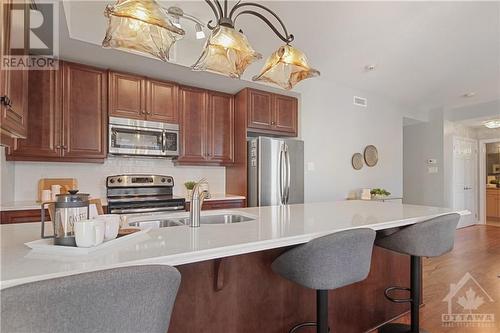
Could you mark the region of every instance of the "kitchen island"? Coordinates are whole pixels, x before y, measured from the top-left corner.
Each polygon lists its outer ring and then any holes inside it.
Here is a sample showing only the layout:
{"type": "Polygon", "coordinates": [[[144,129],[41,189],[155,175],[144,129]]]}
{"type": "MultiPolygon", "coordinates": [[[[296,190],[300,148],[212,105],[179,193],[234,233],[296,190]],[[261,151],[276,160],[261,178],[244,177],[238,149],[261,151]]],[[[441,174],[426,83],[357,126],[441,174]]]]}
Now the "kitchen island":
{"type": "MultiPolygon", "coordinates": [[[[203,225],[199,228],[178,226],[151,230],[145,235],[116,247],[81,256],[58,256],[32,251],[23,244],[39,238],[39,224],[33,223],[1,225],[1,288],[26,282],[114,267],[141,264],[165,264],[177,266],[183,276],[169,332],[285,332],[297,322],[314,319],[315,292],[298,286],[279,277],[270,270],[271,261],[287,248],[333,232],[363,227],[379,230],[412,224],[454,211],[450,209],[365,201],[344,201],[340,202],[313,203],[284,206],[234,209],[230,212],[253,218],[252,221],[230,224],[203,225]]],[[[364,281],[332,292],[330,312],[331,322],[339,332],[361,332],[377,326],[407,311],[407,305],[387,302],[383,296],[384,287],[396,284],[407,285],[409,280],[409,258],[375,247],[370,276],[364,281]]],[[[222,214],[221,210],[202,214],[222,214]]],[[[173,217],[180,214],[169,214],[173,217]]]]}

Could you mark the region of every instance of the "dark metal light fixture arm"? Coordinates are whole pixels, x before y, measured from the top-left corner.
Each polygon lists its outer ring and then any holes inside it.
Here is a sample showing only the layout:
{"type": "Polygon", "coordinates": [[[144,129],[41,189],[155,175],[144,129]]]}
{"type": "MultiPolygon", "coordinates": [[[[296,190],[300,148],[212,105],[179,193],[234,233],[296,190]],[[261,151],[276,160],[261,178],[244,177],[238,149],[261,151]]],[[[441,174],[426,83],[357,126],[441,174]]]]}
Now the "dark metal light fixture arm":
{"type": "Polygon", "coordinates": [[[231,10],[229,15],[229,19],[235,22],[238,17],[243,14],[248,14],[253,15],[259,18],[265,22],[275,33],[280,39],[287,43],[293,42],[294,37],[291,33],[289,35],[285,25],[278,15],[270,9],[263,5],[256,3],[250,2],[246,2],[242,3],[238,2],[231,10]],[[236,10],[243,7],[256,7],[261,9],[272,15],[278,22],[283,30],[284,34],[280,33],[274,24],[262,14],[255,11],[249,10],[244,10],[239,13],[233,18],[236,10]]]}
{"type": "Polygon", "coordinates": [[[205,0],[205,2],[209,5],[212,10],[217,21],[220,19],[219,13],[216,8],[214,4],[213,4],[211,0],[205,0]]]}
{"type": "Polygon", "coordinates": [[[294,40],[294,36],[292,34],[288,35],[285,29],[285,33],[287,35],[284,35],[278,31],[278,29],[263,15],[257,12],[249,10],[246,10],[242,11],[236,15],[235,20],[241,15],[246,14],[252,15],[257,17],[259,18],[268,25],[277,36],[283,41],[288,44],[294,40]]]}
{"type": "MultiPolygon", "coordinates": [[[[220,0],[213,0],[215,3],[219,11],[220,15],[219,14],[220,18],[219,19],[224,17],[226,16],[219,1],[220,0]]],[[[226,2],[227,2],[227,0],[223,0],[226,2]]]]}

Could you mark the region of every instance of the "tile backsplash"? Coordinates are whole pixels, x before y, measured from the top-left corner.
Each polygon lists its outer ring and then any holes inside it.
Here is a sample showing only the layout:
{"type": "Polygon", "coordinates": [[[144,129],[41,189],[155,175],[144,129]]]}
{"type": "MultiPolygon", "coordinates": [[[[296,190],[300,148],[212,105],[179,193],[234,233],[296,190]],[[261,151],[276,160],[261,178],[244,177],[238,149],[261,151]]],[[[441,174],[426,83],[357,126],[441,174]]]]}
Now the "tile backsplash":
{"type": "Polygon", "coordinates": [[[190,180],[196,180],[206,176],[212,193],[225,193],[225,167],[196,167],[174,166],[171,160],[151,158],[123,157],[108,157],[104,164],[74,163],[30,162],[6,162],[3,150],[1,159],[2,167],[2,202],[17,201],[36,201],[38,182],[40,178],[77,178],[80,192],[90,193],[92,197],[106,197],[105,180],[107,176],[119,174],[133,173],[169,175],[174,177],[175,184],[174,189],[174,195],[185,196],[184,182],[190,180]],[[14,191],[9,191],[9,187],[14,187],[14,191]]]}

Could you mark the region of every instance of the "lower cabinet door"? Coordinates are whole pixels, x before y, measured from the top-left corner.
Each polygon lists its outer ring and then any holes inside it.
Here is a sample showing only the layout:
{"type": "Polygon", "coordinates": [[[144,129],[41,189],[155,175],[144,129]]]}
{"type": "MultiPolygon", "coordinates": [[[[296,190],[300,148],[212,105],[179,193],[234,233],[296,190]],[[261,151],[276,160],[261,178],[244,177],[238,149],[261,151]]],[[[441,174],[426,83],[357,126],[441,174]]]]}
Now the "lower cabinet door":
{"type": "Polygon", "coordinates": [[[486,216],[489,218],[494,218],[492,219],[500,218],[500,190],[493,189],[495,190],[487,190],[487,194],[486,199],[487,197],[486,208],[486,216]]]}
{"type": "Polygon", "coordinates": [[[82,65],[64,62],[62,69],[63,91],[62,114],[63,121],[62,130],[63,138],[62,142],[63,156],[66,159],[82,160],[101,159],[106,158],[107,146],[106,134],[107,130],[107,72],[103,70],[82,65]]]}

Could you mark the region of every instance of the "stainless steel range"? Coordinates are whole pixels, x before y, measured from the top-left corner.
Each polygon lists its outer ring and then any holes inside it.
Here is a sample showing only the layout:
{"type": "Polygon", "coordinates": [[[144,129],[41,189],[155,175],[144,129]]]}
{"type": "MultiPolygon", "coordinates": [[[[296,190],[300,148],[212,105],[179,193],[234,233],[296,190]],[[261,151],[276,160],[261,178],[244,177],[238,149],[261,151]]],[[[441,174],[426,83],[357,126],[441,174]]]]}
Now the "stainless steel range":
{"type": "Polygon", "coordinates": [[[149,212],[181,211],[185,209],[185,199],[173,196],[174,179],[170,176],[156,175],[130,174],[126,175],[122,175],[108,176],[106,182],[107,190],[108,212],[112,214],[144,213],[149,212]]]}

